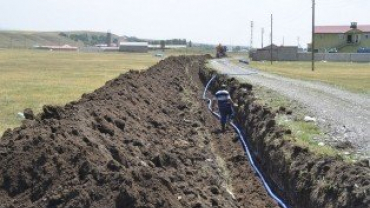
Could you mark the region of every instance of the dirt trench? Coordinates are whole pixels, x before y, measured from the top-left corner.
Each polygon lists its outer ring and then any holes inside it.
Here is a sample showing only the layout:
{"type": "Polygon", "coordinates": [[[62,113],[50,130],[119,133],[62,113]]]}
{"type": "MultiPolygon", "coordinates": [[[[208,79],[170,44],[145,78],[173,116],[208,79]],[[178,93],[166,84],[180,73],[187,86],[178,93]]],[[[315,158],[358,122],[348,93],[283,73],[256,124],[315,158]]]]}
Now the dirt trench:
{"type": "MultiPolygon", "coordinates": [[[[310,152],[308,148],[299,146],[292,140],[286,139],[285,135],[291,135],[291,130],[278,126],[275,118],[276,114],[287,112],[274,110],[267,106],[262,106],[256,102],[253,92],[253,86],[247,83],[239,83],[236,79],[227,77],[223,75],[219,75],[210,88],[214,92],[223,83],[227,83],[230,92],[234,101],[238,103],[236,121],[243,131],[251,148],[252,153],[258,165],[264,173],[268,182],[276,193],[285,200],[288,205],[292,207],[303,208],[370,208],[370,165],[368,159],[354,163],[349,163],[338,157],[329,157],[319,156],[310,152]]],[[[205,69],[200,71],[200,77],[205,84],[218,72],[210,69],[205,69]]]]}
{"type": "Polygon", "coordinates": [[[196,56],[188,57],[169,57],[144,72],[130,72],[108,82],[102,87],[91,93],[82,95],[80,100],[71,102],[64,106],[44,106],[43,112],[35,117],[27,113],[29,119],[23,121],[20,127],[5,132],[0,140],[0,207],[9,208],[34,208],[38,207],[49,208],[71,207],[96,208],[124,208],[185,207],[200,208],[204,207],[277,208],[277,204],[271,200],[249,166],[235,134],[230,129],[224,134],[218,134],[219,123],[207,110],[204,102],[201,98],[204,86],[199,77],[199,72],[205,72],[206,56],[196,56]]]}

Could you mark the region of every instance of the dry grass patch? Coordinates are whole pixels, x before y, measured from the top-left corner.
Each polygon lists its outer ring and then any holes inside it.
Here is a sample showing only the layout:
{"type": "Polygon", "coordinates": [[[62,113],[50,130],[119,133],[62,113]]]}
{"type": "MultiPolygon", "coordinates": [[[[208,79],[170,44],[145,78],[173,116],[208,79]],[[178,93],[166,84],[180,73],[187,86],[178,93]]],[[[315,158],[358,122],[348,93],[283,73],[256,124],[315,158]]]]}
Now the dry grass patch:
{"type": "Polygon", "coordinates": [[[36,113],[40,111],[41,107],[46,104],[63,105],[70,101],[79,99],[81,94],[91,92],[95,89],[103,85],[107,81],[131,69],[139,70],[144,69],[156,63],[159,59],[154,57],[150,54],[107,53],[88,53],[66,52],[57,52],[26,50],[12,50],[0,50],[0,135],[6,128],[12,128],[20,124],[20,119],[17,114],[27,108],[32,108],[36,113]]]}
{"type": "Polygon", "coordinates": [[[339,62],[316,62],[316,69],[313,73],[311,70],[311,62],[274,62],[272,66],[269,62],[251,62],[251,66],[267,72],[277,74],[288,77],[296,79],[319,81],[332,85],[355,92],[360,93],[370,94],[370,63],[361,63],[339,62]]]}

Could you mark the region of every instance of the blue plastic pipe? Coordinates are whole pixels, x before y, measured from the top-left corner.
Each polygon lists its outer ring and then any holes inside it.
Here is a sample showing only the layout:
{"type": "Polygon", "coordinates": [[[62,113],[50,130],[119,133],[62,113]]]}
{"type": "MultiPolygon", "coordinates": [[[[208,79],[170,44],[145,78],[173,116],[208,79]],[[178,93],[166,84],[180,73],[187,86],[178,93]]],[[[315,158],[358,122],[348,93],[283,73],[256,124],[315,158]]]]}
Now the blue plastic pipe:
{"type": "MultiPolygon", "coordinates": [[[[230,122],[231,125],[239,136],[239,141],[241,142],[244,149],[246,155],[249,160],[252,167],[255,172],[260,179],[269,195],[282,207],[285,208],[289,208],[284,202],[281,198],[280,198],[273,192],[268,184],[265,179],[262,173],[256,165],[254,160],[249,150],[249,146],[248,145],[245,141],[243,135],[241,131],[234,122],[230,122]]],[[[211,83],[217,76],[213,75],[209,82],[207,84],[204,90],[203,97],[203,99],[207,101],[208,105],[208,109],[210,110],[213,115],[220,119],[220,115],[217,113],[212,111],[212,100],[206,97],[206,93],[211,83]]]]}

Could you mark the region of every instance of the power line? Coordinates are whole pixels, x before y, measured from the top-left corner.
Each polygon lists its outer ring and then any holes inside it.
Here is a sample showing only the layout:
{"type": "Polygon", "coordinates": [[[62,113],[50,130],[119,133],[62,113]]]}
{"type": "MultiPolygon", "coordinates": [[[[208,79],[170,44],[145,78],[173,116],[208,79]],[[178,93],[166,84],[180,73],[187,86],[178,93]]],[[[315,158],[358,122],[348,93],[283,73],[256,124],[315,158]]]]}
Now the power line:
{"type": "Polygon", "coordinates": [[[251,37],[250,44],[250,48],[253,48],[253,30],[254,24],[253,26],[253,21],[251,21],[251,37]]]}
{"type": "Polygon", "coordinates": [[[271,66],[273,63],[273,56],[272,54],[273,50],[272,52],[273,46],[273,16],[271,13],[271,43],[270,50],[271,66]]]}
{"type": "Polygon", "coordinates": [[[312,0],[312,42],[311,46],[312,56],[312,71],[316,70],[315,69],[315,41],[314,37],[315,31],[315,0],[312,0]]]}
{"type": "Polygon", "coordinates": [[[263,44],[264,32],[264,28],[261,28],[261,48],[263,48],[263,44]]]}

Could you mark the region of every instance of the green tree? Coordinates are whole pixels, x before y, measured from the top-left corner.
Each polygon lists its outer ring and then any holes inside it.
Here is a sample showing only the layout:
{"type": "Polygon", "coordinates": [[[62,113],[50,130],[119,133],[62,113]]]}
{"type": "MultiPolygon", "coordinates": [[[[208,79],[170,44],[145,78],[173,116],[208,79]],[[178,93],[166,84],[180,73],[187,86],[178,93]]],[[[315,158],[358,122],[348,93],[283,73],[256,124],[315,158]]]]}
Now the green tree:
{"type": "Polygon", "coordinates": [[[69,37],[68,36],[66,33],[62,32],[61,33],[60,31],[59,36],[65,37],[69,37]]]}

